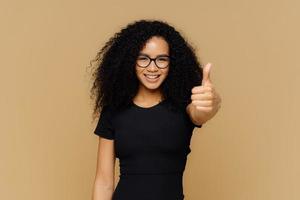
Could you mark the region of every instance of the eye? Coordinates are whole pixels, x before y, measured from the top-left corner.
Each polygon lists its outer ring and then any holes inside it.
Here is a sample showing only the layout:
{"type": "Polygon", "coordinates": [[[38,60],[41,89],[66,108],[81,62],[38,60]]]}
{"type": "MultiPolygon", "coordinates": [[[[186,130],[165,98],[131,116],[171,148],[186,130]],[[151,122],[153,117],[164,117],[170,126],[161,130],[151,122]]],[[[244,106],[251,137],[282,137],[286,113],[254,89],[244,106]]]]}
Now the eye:
{"type": "Polygon", "coordinates": [[[149,58],[145,57],[138,57],[138,60],[147,60],[149,58]]]}
{"type": "Polygon", "coordinates": [[[170,60],[166,57],[160,57],[159,56],[158,61],[167,61],[170,60]]]}

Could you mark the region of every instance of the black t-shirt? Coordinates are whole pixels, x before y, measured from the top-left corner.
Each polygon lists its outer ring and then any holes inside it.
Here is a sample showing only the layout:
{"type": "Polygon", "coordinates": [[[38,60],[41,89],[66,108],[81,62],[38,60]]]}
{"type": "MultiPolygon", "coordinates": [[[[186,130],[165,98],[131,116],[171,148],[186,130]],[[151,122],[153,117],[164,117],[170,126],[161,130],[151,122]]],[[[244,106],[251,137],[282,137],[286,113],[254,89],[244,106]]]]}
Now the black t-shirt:
{"type": "Polygon", "coordinates": [[[146,108],[138,106],[132,102],[131,106],[120,112],[113,112],[108,106],[104,106],[102,110],[96,127],[94,131],[95,134],[104,138],[114,140],[114,145],[116,156],[120,162],[120,170],[121,174],[132,173],[158,173],[179,172],[183,172],[185,167],[187,155],[191,152],[190,145],[190,141],[194,127],[202,128],[202,125],[197,125],[192,122],[185,111],[179,112],[172,111],[166,107],[167,102],[164,100],[159,103],[151,107],[146,108]]]}

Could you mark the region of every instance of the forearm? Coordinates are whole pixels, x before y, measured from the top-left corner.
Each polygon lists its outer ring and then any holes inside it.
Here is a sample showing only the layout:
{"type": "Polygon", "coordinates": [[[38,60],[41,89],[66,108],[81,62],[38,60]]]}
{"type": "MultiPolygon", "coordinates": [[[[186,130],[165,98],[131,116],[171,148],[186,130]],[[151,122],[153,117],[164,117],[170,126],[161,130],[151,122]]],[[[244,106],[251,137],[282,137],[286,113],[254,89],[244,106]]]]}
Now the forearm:
{"type": "Polygon", "coordinates": [[[111,200],[114,190],[114,184],[112,183],[107,183],[103,181],[99,180],[95,180],[93,190],[92,200],[111,200]]]}
{"type": "Polygon", "coordinates": [[[194,123],[198,125],[202,125],[203,124],[211,118],[212,117],[208,114],[204,112],[202,112],[196,109],[196,105],[195,107],[191,102],[189,105],[188,103],[187,109],[186,107],[187,111],[188,115],[189,113],[190,118],[193,122],[194,123]]]}

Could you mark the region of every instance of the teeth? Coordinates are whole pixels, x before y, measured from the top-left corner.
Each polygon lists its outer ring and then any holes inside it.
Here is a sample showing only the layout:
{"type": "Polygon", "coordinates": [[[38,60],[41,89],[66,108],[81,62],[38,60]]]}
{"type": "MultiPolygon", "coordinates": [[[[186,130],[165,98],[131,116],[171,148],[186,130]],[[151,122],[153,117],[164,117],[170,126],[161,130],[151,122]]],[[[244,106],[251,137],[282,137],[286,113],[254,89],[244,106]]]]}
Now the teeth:
{"type": "Polygon", "coordinates": [[[149,75],[145,74],[146,77],[154,79],[158,77],[160,75],[149,75]]]}

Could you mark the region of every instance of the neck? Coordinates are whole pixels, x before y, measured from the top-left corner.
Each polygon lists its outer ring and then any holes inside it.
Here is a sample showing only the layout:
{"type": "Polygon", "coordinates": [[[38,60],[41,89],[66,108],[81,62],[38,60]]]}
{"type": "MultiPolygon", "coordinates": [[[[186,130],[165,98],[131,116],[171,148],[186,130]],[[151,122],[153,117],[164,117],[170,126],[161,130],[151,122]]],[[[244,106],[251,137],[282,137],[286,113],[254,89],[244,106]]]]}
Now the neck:
{"type": "Polygon", "coordinates": [[[158,102],[162,100],[163,98],[163,96],[160,88],[154,90],[150,90],[144,87],[140,87],[138,92],[134,99],[135,100],[139,102],[150,102],[148,103],[154,102],[158,102]]]}

